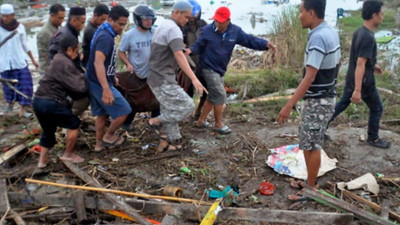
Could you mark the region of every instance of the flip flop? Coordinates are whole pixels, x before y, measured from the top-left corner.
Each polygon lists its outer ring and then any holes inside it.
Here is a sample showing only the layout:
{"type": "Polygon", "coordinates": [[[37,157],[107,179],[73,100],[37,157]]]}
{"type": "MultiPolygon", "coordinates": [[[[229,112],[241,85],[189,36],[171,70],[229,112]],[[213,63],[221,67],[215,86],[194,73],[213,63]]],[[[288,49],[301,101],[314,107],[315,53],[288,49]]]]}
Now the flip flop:
{"type": "Polygon", "coordinates": [[[204,121],[204,123],[203,124],[199,126],[198,124],[197,126],[197,121],[194,126],[197,128],[210,128],[211,126],[211,125],[208,121],[204,121]]]}
{"type": "Polygon", "coordinates": [[[220,128],[215,128],[214,126],[213,130],[218,133],[223,135],[228,134],[230,134],[232,131],[228,126],[224,125],[224,126],[220,128]]]}
{"type": "Polygon", "coordinates": [[[91,151],[95,152],[100,152],[106,149],[104,148],[106,147],[101,147],[103,148],[97,149],[96,148],[91,151]]]}
{"type": "Polygon", "coordinates": [[[122,145],[126,142],[126,137],[124,136],[118,136],[118,138],[113,142],[112,143],[104,141],[104,140],[102,141],[104,148],[114,148],[118,147],[122,145]],[[120,143],[118,145],[118,142],[122,141],[120,140],[122,139],[124,140],[120,143]]]}
{"type": "Polygon", "coordinates": [[[76,155],[72,157],[65,157],[63,156],[59,157],[61,160],[70,162],[75,163],[80,163],[84,162],[84,159],[77,155],[76,155]]]}
{"type": "Polygon", "coordinates": [[[38,162],[37,168],[39,169],[43,169],[47,167],[47,163],[44,163],[38,162]]]}
{"type": "Polygon", "coordinates": [[[301,191],[298,192],[292,195],[288,195],[288,199],[293,202],[302,202],[304,203],[311,200],[312,199],[308,197],[301,194],[301,191]]]}
{"type": "Polygon", "coordinates": [[[183,146],[178,147],[177,145],[167,144],[168,145],[164,147],[163,150],[159,151],[157,150],[156,154],[157,153],[163,153],[169,151],[173,152],[174,151],[179,151],[183,149],[183,146]],[[176,148],[174,149],[170,149],[170,147],[176,148]]]}
{"type": "Polygon", "coordinates": [[[160,139],[165,140],[166,140],[166,138],[161,130],[162,125],[160,124],[161,125],[151,124],[150,125],[149,120],[147,120],[146,123],[147,128],[149,129],[159,137],[160,139]]]}
{"type": "Polygon", "coordinates": [[[305,187],[305,183],[304,181],[292,178],[290,178],[290,186],[297,189],[303,189],[305,187]]]}

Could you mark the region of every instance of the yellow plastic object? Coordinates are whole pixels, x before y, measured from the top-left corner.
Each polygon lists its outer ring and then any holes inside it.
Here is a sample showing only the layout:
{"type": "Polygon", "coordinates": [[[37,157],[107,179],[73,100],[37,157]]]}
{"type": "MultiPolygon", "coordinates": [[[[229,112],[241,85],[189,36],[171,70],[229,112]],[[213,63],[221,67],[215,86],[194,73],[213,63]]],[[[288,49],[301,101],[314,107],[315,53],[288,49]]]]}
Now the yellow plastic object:
{"type": "Polygon", "coordinates": [[[201,225],[212,225],[215,221],[217,218],[218,213],[223,209],[219,206],[221,200],[216,200],[218,201],[214,202],[210,208],[200,224],[201,225]]]}

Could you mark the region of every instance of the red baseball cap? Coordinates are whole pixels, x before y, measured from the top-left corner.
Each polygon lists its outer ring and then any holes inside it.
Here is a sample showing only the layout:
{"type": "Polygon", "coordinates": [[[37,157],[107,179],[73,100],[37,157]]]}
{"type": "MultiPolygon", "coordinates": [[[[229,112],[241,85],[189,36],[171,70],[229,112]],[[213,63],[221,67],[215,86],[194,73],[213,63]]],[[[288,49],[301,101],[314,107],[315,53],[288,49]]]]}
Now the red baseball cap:
{"type": "Polygon", "coordinates": [[[215,13],[215,15],[211,18],[213,19],[220,23],[223,23],[229,19],[230,19],[230,15],[231,15],[229,8],[223,6],[223,7],[218,8],[215,13]]]}

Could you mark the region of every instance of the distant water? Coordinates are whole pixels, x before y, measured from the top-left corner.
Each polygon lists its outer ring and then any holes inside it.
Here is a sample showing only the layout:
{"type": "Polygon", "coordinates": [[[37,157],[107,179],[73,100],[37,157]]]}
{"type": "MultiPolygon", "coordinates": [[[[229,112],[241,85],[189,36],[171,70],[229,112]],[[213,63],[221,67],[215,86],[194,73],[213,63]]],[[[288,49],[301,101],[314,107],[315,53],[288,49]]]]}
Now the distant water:
{"type": "MultiPolygon", "coordinates": [[[[302,0],[292,0],[287,4],[276,5],[274,4],[265,4],[266,1],[258,0],[198,0],[202,7],[202,17],[207,23],[211,23],[215,10],[221,6],[226,6],[230,8],[231,12],[231,21],[242,28],[246,32],[255,35],[267,34],[273,20],[279,13],[283,9],[288,6],[297,6],[302,0]]],[[[336,12],[337,8],[343,8],[346,10],[352,10],[359,9],[363,3],[356,0],[327,0],[326,19],[333,27],[336,23],[336,12]]],[[[33,53],[37,58],[36,35],[40,29],[40,27],[31,28],[31,33],[28,37],[28,44],[33,53]]],[[[159,1],[146,1],[157,7],[157,12],[168,15],[170,14],[171,8],[160,8],[159,1]]],[[[131,13],[133,9],[132,5],[144,1],[132,0],[126,0],[119,2],[123,5],[126,5],[131,13]]],[[[160,15],[156,21],[156,25],[160,25],[164,19],[160,15]]],[[[46,21],[48,17],[48,14],[38,16],[41,20],[46,21]]],[[[88,8],[88,18],[89,20],[93,8],[88,8]]],[[[43,9],[36,11],[39,12],[43,12],[43,9]]],[[[24,9],[28,11],[33,9],[24,9]]],[[[132,21],[132,16],[130,16],[130,20],[132,21]]]]}

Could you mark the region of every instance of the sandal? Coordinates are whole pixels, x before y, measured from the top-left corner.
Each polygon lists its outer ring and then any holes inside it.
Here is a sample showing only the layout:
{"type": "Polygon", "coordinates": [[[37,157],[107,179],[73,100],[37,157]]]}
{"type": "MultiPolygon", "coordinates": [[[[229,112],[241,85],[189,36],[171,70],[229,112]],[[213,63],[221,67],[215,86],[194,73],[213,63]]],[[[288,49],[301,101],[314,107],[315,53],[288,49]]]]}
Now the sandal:
{"type": "Polygon", "coordinates": [[[162,125],[150,124],[149,120],[147,120],[146,124],[147,128],[148,128],[160,138],[160,139],[165,140],[166,140],[166,137],[165,136],[161,130],[162,125]]]}
{"type": "Polygon", "coordinates": [[[118,138],[113,142],[112,143],[104,141],[104,139],[102,142],[104,147],[107,148],[114,148],[118,147],[122,145],[126,142],[126,137],[124,136],[118,136],[118,138]],[[122,143],[121,141],[122,138],[122,143]]]}
{"type": "Polygon", "coordinates": [[[207,121],[203,121],[205,122],[201,125],[197,125],[197,121],[194,126],[197,128],[210,128],[211,124],[207,121]]]}
{"type": "Polygon", "coordinates": [[[73,155],[72,157],[66,157],[62,156],[58,158],[61,159],[59,160],[66,161],[74,163],[80,163],[84,162],[84,159],[81,157],[77,155],[73,155]]]}
{"type": "Polygon", "coordinates": [[[213,130],[218,133],[223,135],[228,134],[230,134],[232,131],[228,126],[224,125],[223,127],[219,128],[214,127],[213,130]]]}
{"type": "Polygon", "coordinates": [[[290,186],[296,189],[302,189],[306,186],[304,181],[292,178],[290,178],[290,186]]]}
{"type": "Polygon", "coordinates": [[[47,167],[47,163],[44,163],[38,162],[37,168],[39,169],[43,169],[47,167]]]}
{"type": "Polygon", "coordinates": [[[292,195],[288,195],[288,199],[293,202],[303,202],[303,203],[308,201],[312,199],[308,197],[301,194],[301,191],[298,192],[292,195]]]}

